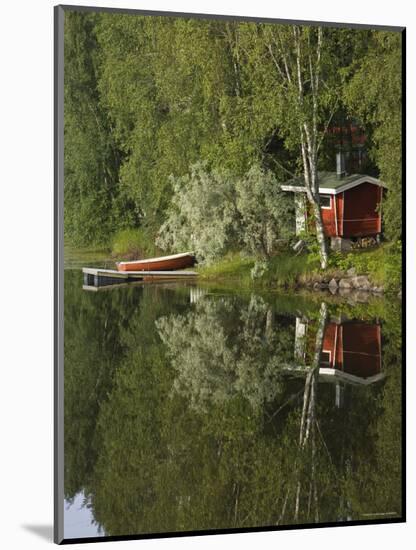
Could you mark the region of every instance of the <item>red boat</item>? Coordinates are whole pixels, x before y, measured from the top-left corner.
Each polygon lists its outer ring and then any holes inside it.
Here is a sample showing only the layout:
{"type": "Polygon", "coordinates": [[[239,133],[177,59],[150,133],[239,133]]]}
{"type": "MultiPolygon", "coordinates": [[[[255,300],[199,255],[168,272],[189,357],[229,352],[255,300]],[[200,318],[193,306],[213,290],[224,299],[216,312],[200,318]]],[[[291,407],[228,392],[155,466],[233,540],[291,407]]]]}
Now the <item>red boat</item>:
{"type": "Polygon", "coordinates": [[[173,255],[134,261],[119,262],[116,264],[118,271],[171,271],[188,268],[194,266],[196,262],[194,254],[188,252],[184,253],[173,255]]]}

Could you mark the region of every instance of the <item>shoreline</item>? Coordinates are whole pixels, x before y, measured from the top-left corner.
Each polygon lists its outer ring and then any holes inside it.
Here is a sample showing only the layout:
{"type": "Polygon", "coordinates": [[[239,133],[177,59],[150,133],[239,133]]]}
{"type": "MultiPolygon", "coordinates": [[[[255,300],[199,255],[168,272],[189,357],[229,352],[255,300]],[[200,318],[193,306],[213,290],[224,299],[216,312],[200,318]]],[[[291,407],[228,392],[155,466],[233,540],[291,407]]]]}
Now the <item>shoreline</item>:
{"type": "MultiPolygon", "coordinates": [[[[220,260],[210,263],[195,266],[199,284],[213,284],[230,288],[236,286],[240,289],[263,291],[274,291],[307,292],[313,294],[320,292],[324,293],[329,297],[334,296],[365,303],[370,297],[402,298],[401,285],[389,282],[388,261],[393,257],[388,246],[381,246],[373,249],[356,252],[352,255],[337,257],[325,271],[321,271],[316,261],[310,260],[310,255],[296,256],[287,250],[267,260],[259,260],[252,257],[245,257],[238,253],[230,253],[220,260]],[[337,263],[341,265],[353,265],[347,269],[340,268],[337,263]],[[368,269],[359,269],[363,262],[368,269]]],[[[77,247],[67,243],[64,250],[65,268],[81,268],[87,266],[96,266],[110,268],[114,267],[116,259],[108,247],[77,247]]],[[[394,261],[397,262],[398,257],[394,256],[394,261]]]]}

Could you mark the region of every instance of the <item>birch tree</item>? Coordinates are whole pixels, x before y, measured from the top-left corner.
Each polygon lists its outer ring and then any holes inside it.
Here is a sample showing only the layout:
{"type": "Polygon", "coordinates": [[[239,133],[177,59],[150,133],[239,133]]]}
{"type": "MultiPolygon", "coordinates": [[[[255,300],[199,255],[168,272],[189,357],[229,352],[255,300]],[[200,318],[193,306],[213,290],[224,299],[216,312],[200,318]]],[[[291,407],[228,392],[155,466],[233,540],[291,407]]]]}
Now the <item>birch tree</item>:
{"type": "Polygon", "coordinates": [[[270,107],[270,115],[275,117],[275,127],[277,132],[284,137],[287,148],[298,149],[307,197],[313,213],[320,253],[321,267],[325,270],[328,260],[327,244],[324,233],[319,196],[318,165],[319,152],[327,129],[338,103],[338,65],[330,50],[330,41],[322,27],[275,25],[258,25],[245,28],[245,50],[248,57],[247,68],[253,72],[254,92],[257,97],[262,96],[270,107]]]}

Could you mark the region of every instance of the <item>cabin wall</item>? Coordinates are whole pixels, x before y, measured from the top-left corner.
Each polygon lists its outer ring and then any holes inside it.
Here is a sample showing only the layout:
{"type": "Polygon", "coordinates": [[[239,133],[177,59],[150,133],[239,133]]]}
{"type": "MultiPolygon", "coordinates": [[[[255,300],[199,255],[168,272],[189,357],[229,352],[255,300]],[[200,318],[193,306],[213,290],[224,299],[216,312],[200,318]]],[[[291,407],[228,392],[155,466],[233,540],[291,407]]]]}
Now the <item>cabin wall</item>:
{"type": "Polygon", "coordinates": [[[375,235],[381,232],[381,213],[377,212],[378,205],[381,200],[381,188],[377,185],[369,183],[365,183],[344,192],[344,199],[342,235],[348,238],[356,236],[366,236],[375,235]]]}
{"type": "Polygon", "coordinates": [[[331,204],[331,209],[325,208],[321,208],[321,212],[324,228],[325,233],[328,237],[332,237],[337,235],[336,223],[335,212],[336,203],[335,196],[330,196],[331,204]]]}

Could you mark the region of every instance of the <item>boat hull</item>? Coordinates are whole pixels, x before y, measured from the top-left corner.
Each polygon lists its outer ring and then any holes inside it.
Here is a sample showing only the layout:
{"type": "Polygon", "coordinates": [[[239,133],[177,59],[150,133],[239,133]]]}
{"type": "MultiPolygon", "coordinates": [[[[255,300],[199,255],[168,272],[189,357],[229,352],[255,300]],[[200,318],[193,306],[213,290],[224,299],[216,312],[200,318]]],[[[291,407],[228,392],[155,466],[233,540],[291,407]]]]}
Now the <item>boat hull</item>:
{"type": "Polygon", "coordinates": [[[194,266],[196,262],[195,257],[190,254],[184,254],[170,257],[149,259],[147,260],[141,260],[125,262],[121,262],[117,264],[117,269],[120,271],[171,271],[189,268],[194,266]]]}

